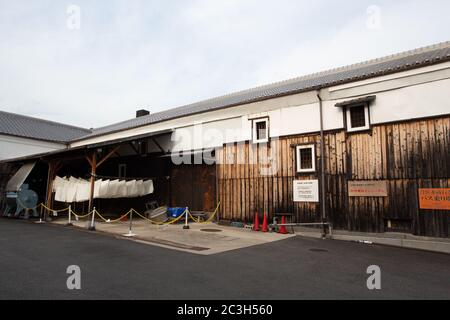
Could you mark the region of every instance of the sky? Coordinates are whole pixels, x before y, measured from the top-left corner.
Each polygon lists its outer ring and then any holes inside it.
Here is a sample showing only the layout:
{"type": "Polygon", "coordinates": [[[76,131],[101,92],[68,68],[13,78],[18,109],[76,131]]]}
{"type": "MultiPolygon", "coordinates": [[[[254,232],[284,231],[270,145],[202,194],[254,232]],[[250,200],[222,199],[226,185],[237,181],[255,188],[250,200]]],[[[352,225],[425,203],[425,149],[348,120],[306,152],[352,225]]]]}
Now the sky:
{"type": "Polygon", "coordinates": [[[353,0],[342,1],[308,0],[158,0],[71,0],[0,0],[0,110],[32,116],[88,128],[99,127],[132,118],[138,108],[156,112],[249,88],[450,40],[450,0],[415,0],[379,1],[353,0]]]}

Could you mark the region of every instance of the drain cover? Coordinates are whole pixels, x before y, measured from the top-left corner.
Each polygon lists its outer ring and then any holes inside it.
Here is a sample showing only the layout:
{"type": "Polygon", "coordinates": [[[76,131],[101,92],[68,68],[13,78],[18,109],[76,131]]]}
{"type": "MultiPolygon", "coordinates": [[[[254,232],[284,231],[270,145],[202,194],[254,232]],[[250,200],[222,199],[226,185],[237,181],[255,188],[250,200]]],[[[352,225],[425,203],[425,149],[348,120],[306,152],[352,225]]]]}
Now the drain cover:
{"type": "Polygon", "coordinates": [[[313,248],[308,250],[311,250],[309,251],[316,252],[330,252],[328,250],[322,249],[317,249],[313,248]]]}
{"type": "Polygon", "coordinates": [[[222,232],[222,230],[218,229],[201,229],[200,231],[213,233],[222,232]]]}

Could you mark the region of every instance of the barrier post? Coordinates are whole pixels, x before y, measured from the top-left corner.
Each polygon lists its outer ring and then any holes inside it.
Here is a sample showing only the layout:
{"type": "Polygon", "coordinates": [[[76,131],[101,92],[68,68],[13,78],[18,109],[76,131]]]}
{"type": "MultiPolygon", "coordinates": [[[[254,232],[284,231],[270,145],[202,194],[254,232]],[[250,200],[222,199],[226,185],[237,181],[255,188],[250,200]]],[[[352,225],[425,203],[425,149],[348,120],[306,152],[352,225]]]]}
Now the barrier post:
{"type": "Polygon", "coordinates": [[[71,219],[71,205],[69,205],[68,214],[68,224],[67,222],[66,226],[73,226],[71,219]]]}
{"type": "Polygon", "coordinates": [[[92,213],[91,223],[88,229],[89,230],[91,231],[95,231],[96,230],[95,225],[95,214],[96,210],[94,206],[92,213]]]}
{"type": "Polygon", "coordinates": [[[46,223],[45,222],[44,220],[43,222],[42,216],[43,208],[42,203],[40,207],[40,212],[39,221],[34,222],[40,224],[46,223]]]}
{"type": "Polygon", "coordinates": [[[188,213],[189,215],[188,207],[186,207],[185,214],[185,225],[183,227],[184,230],[190,229],[189,225],[188,224],[188,220],[189,218],[188,213]]]}
{"type": "Polygon", "coordinates": [[[130,213],[129,225],[129,229],[128,233],[123,235],[123,236],[128,237],[133,237],[137,235],[133,233],[132,232],[132,226],[133,214],[133,210],[131,210],[130,213]]]}

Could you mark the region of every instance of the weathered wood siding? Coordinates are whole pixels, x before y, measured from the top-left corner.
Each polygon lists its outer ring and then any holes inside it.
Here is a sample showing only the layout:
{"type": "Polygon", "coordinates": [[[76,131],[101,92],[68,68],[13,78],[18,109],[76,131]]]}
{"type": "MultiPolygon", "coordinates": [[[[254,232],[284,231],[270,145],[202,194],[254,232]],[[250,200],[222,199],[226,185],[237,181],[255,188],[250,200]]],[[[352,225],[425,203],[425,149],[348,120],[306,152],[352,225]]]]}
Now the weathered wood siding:
{"type": "MultiPolygon", "coordinates": [[[[326,132],[325,137],[326,205],[328,218],[337,229],[368,232],[385,232],[385,219],[406,221],[405,231],[419,235],[449,237],[449,211],[441,211],[419,210],[418,199],[418,188],[450,188],[450,117],[440,118],[374,126],[369,133],[326,132]],[[348,197],[348,180],[387,180],[389,196],[385,198],[348,197]]],[[[293,181],[299,179],[320,179],[320,134],[302,136],[294,136],[272,139],[268,147],[260,146],[249,143],[224,146],[217,154],[221,162],[218,167],[219,198],[221,202],[221,218],[251,222],[255,212],[268,212],[270,216],[275,212],[294,212],[297,222],[321,222],[320,205],[312,203],[293,203],[293,181]],[[295,145],[311,143],[316,144],[316,164],[317,172],[313,174],[296,174],[295,145]],[[262,171],[271,166],[276,170],[272,174],[266,175],[262,171]]]]}
{"type": "Polygon", "coordinates": [[[202,164],[202,165],[187,164],[181,165],[173,165],[171,169],[171,175],[170,184],[171,190],[170,194],[171,198],[170,205],[176,207],[188,207],[192,211],[214,211],[216,206],[215,200],[216,198],[216,167],[213,165],[202,164]]]}

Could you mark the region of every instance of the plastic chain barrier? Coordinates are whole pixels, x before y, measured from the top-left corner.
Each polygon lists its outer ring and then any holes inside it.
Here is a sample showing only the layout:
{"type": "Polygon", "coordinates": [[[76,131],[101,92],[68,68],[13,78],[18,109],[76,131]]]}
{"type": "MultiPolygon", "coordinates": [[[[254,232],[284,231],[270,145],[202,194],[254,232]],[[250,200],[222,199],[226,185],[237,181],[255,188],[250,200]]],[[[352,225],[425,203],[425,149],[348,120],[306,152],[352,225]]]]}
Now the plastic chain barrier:
{"type": "Polygon", "coordinates": [[[92,211],[85,215],[80,215],[76,214],[73,210],[70,210],[71,214],[72,214],[78,219],[82,219],[87,217],[91,215],[92,213],[92,211]]]}
{"type": "Polygon", "coordinates": [[[21,206],[26,210],[33,210],[38,208],[44,205],[42,204],[44,203],[41,203],[35,206],[36,207],[29,208],[24,205],[20,200],[18,197],[17,199],[16,199],[20,206],[21,206]]]}
{"type": "Polygon", "coordinates": [[[117,222],[128,216],[133,210],[134,209],[130,209],[129,211],[120,217],[114,220],[107,219],[102,216],[96,209],[95,212],[100,218],[100,219],[104,221],[104,222],[111,223],[117,222]]]}
{"type": "Polygon", "coordinates": [[[200,218],[198,218],[198,219],[193,216],[192,215],[189,211],[188,213],[190,218],[196,223],[201,224],[205,224],[209,223],[213,220],[217,213],[221,204],[219,200],[217,207],[213,213],[208,219],[204,221],[200,221],[200,218]]]}
{"type": "Polygon", "coordinates": [[[34,207],[27,207],[19,200],[21,199],[17,199],[17,201],[22,208],[26,210],[32,210],[37,209],[41,207],[45,209],[54,213],[58,213],[66,211],[70,210],[69,209],[69,207],[63,209],[57,210],[52,209],[47,207],[47,206],[43,204],[45,203],[41,203],[37,205],[34,207]]]}
{"type": "Polygon", "coordinates": [[[149,219],[142,215],[134,209],[130,209],[140,217],[145,220],[150,222],[156,225],[169,225],[173,224],[178,221],[185,216],[187,210],[184,211],[180,216],[175,219],[170,221],[171,222],[160,222],[149,219]]]}
{"type": "Polygon", "coordinates": [[[70,210],[69,209],[69,207],[68,207],[64,209],[56,210],[49,208],[42,203],[40,205],[47,210],[52,212],[54,213],[58,213],[66,211],[70,210]]]}
{"type": "Polygon", "coordinates": [[[209,223],[213,220],[217,213],[221,204],[219,200],[219,202],[213,214],[205,221],[201,221],[193,216],[187,208],[180,216],[175,219],[168,222],[160,222],[149,219],[144,216],[134,209],[131,209],[126,213],[120,217],[114,220],[107,219],[102,216],[98,211],[94,209],[94,210],[84,215],[80,215],[76,213],[69,207],[64,209],[56,210],[52,209],[41,203],[36,206],[32,208],[28,208],[22,204],[19,199],[19,203],[25,210],[31,210],[36,209],[42,206],[45,209],[51,212],[55,213],[59,213],[63,212],[68,211],[76,217],[76,218],[81,219],[85,218],[91,215],[93,211],[98,215],[101,220],[108,223],[112,223],[120,221],[129,215],[133,212],[143,219],[152,223],[156,225],[169,225],[173,224],[177,222],[184,217],[187,213],[190,219],[191,219],[196,223],[201,224],[205,224],[209,223]]]}

